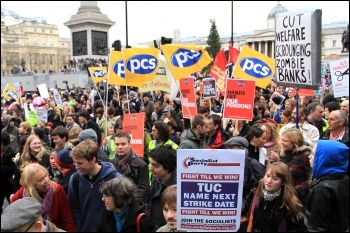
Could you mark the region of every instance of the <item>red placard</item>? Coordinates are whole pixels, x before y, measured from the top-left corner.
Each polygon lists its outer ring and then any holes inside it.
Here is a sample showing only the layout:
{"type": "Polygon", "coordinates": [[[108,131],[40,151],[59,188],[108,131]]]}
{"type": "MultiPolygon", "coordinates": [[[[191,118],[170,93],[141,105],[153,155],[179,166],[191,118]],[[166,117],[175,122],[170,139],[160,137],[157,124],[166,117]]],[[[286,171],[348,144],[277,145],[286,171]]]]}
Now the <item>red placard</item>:
{"type": "Polygon", "coordinates": [[[123,131],[127,133],[131,136],[131,145],[132,149],[135,153],[137,155],[140,157],[144,157],[144,113],[133,113],[131,114],[124,114],[123,117],[123,131]]]}
{"type": "Polygon", "coordinates": [[[195,94],[193,78],[183,78],[179,80],[181,95],[182,108],[183,118],[185,118],[192,119],[196,114],[197,116],[197,107],[195,94]]]}
{"type": "Polygon", "coordinates": [[[242,120],[251,120],[253,116],[255,85],[255,81],[247,80],[230,79],[226,79],[226,88],[224,104],[223,118],[237,119],[242,120]]]}

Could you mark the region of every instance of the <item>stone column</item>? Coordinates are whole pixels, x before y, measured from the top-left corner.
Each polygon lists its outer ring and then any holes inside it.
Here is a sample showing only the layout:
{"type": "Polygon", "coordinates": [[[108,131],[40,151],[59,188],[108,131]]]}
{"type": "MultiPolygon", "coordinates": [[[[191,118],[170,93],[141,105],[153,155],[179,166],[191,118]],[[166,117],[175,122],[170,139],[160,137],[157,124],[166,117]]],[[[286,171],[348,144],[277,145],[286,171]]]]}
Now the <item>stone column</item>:
{"type": "Polygon", "coordinates": [[[274,60],[275,56],[275,43],[273,40],[272,43],[271,50],[272,48],[271,54],[271,56],[274,60]]]}
{"type": "Polygon", "coordinates": [[[268,42],[269,41],[264,41],[265,46],[264,49],[264,54],[267,56],[268,42]]]}
{"type": "Polygon", "coordinates": [[[258,52],[262,53],[261,52],[261,41],[257,42],[259,43],[258,46],[258,52]]]}

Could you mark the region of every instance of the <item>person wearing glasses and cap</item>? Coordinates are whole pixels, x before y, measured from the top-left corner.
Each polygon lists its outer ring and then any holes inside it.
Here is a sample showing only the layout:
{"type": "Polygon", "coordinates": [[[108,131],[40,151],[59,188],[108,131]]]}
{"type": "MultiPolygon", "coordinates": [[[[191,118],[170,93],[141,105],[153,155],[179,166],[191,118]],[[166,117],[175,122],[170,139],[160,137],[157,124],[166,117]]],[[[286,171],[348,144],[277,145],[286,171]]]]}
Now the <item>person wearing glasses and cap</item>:
{"type": "Polygon", "coordinates": [[[16,201],[11,204],[6,208],[1,216],[1,232],[66,232],[58,227],[51,222],[43,219],[41,212],[42,208],[40,203],[36,199],[32,197],[26,197],[16,201]]]}

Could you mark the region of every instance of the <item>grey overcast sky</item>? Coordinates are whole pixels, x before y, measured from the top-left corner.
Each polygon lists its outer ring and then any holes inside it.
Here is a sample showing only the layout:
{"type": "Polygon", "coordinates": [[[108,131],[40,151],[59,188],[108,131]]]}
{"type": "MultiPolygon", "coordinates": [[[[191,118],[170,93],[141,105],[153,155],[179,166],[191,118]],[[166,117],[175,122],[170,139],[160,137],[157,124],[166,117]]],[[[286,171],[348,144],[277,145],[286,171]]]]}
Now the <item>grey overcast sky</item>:
{"type": "MultiPolygon", "coordinates": [[[[163,36],[172,38],[174,30],[178,28],[181,33],[181,38],[185,38],[193,36],[208,36],[210,31],[210,19],[215,19],[218,31],[220,36],[230,36],[231,32],[231,1],[207,1],[203,2],[187,1],[182,2],[152,1],[135,1],[127,3],[128,43],[132,46],[143,42],[152,41],[163,36]]],[[[80,1],[1,1],[1,6],[6,6],[21,16],[32,17],[41,17],[46,19],[48,24],[54,24],[58,25],[60,37],[71,38],[70,30],[62,24],[70,19],[72,15],[76,14],[80,5],[80,1]]],[[[240,33],[247,32],[259,29],[265,29],[267,17],[271,9],[277,5],[278,1],[234,1],[233,8],[233,33],[240,33]]],[[[281,4],[286,7],[289,11],[294,11],[307,8],[322,9],[322,24],[340,21],[349,21],[349,1],[281,1],[281,4]]],[[[98,1],[98,5],[102,13],[107,15],[116,24],[110,28],[110,43],[115,40],[119,39],[125,45],[126,37],[126,32],[125,1],[98,1]]]]}

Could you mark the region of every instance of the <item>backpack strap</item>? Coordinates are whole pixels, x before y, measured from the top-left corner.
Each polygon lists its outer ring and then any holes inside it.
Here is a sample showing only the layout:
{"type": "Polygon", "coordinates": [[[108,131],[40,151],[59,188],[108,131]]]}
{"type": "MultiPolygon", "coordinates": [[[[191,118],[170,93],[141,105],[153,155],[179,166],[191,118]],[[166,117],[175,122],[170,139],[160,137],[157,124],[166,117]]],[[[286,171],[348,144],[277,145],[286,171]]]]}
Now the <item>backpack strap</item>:
{"type": "Polygon", "coordinates": [[[141,232],[140,223],[140,219],[141,219],[144,214],[145,216],[145,213],[141,213],[137,216],[136,223],[136,232],[141,232]]]}

